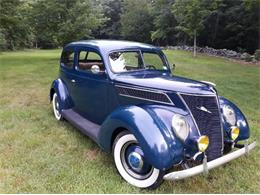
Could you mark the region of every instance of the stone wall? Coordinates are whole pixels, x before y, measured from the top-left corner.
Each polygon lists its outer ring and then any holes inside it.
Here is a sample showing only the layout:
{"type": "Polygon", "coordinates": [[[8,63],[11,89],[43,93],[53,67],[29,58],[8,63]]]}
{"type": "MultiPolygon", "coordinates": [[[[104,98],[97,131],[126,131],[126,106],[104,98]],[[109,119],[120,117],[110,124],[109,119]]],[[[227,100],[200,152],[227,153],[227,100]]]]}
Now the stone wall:
{"type": "MultiPolygon", "coordinates": [[[[256,61],[255,57],[254,59],[254,54],[252,57],[250,54],[246,53],[240,53],[232,50],[226,49],[216,49],[209,47],[205,46],[207,47],[197,47],[197,52],[201,53],[205,53],[209,55],[215,56],[219,56],[236,59],[248,61],[256,61]]],[[[178,50],[194,51],[192,46],[188,46],[184,45],[185,46],[171,46],[163,47],[163,49],[178,50]]]]}

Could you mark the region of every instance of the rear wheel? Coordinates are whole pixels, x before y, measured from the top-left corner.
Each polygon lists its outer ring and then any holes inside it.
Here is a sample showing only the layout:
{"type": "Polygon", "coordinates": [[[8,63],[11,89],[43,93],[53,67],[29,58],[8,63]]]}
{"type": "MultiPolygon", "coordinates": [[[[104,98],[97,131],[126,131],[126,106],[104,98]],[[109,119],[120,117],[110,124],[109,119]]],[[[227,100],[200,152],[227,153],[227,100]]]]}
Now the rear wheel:
{"type": "Polygon", "coordinates": [[[56,119],[60,121],[60,120],[64,119],[63,118],[60,112],[60,103],[56,92],[55,94],[54,92],[52,102],[54,115],[56,119]]]}
{"type": "Polygon", "coordinates": [[[121,176],[129,183],[134,186],[141,188],[154,188],[158,187],[163,180],[164,173],[165,172],[155,168],[151,165],[145,161],[144,154],[142,149],[139,145],[134,135],[124,131],[117,136],[114,142],[113,147],[113,154],[116,167],[121,176]]]}

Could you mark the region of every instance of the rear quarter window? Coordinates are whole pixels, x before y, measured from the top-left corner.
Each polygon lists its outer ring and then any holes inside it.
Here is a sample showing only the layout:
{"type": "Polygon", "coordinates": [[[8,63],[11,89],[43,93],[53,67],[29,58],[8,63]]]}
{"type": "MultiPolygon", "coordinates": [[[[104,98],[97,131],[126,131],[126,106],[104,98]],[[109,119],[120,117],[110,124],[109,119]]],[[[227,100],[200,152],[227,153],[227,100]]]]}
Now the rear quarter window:
{"type": "Polygon", "coordinates": [[[61,64],[66,67],[68,68],[72,68],[74,63],[74,58],[75,54],[74,51],[70,50],[66,50],[68,51],[63,51],[61,59],[61,64]]]}

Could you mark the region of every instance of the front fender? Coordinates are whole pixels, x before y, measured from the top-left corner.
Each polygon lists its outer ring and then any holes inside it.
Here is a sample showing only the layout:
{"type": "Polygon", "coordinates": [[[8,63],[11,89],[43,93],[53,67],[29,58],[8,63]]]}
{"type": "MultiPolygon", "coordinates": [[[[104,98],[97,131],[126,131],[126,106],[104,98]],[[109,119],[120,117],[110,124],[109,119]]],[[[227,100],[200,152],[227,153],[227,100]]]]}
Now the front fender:
{"type": "Polygon", "coordinates": [[[145,107],[137,106],[124,106],[126,107],[121,107],[116,110],[106,119],[102,125],[98,138],[98,142],[102,148],[106,151],[111,151],[111,147],[113,139],[113,134],[117,128],[121,128],[126,129],[131,132],[135,136],[138,141],[144,152],[145,158],[148,162],[156,168],[161,169],[167,169],[178,163],[182,160],[182,155],[176,154],[176,151],[183,152],[183,146],[180,141],[176,139],[163,123],[159,122],[156,117],[151,115],[146,109],[145,107]]]}
{"type": "Polygon", "coordinates": [[[64,82],[59,78],[55,80],[54,80],[51,86],[50,93],[50,99],[51,101],[54,93],[55,92],[56,92],[60,102],[60,110],[72,108],[73,107],[71,98],[70,98],[68,90],[64,82]]]}
{"type": "Polygon", "coordinates": [[[240,132],[239,136],[236,140],[236,141],[248,139],[250,135],[250,131],[248,123],[246,119],[246,118],[242,112],[235,104],[223,97],[219,97],[219,101],[221,110],[222,118],[222,122],[224,130],[224,131],[226,134],[226,139],[231,139],[229,135],[230,127],[230,126],[225,120],[223,114],[223,109],[222,109],[224,105],[228,105],[234,109],[236,116],[236,126],[238,126],[240,130],[240,132]]]}

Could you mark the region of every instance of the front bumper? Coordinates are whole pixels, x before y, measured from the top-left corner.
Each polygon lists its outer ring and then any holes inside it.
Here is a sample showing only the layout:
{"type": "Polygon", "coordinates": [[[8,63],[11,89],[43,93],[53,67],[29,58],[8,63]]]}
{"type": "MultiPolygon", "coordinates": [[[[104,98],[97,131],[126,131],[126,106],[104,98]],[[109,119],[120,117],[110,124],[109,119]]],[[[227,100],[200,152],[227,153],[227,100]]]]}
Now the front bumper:
{"type": "Polygon", "coordinates": [[[205,173],[209,172],[207,171],[209,170],[224,164],[241,156],[248,153],[251,150],[256,147],[256,141],[255,141],[249,145],[246,144],[243,148],[240,149],[228,154],[216,159],[209,162],[203,162],[203,164],[196,166],[192,168],[186,169],[181,171],[177,171],[166,174],[163,178],[166,180],[179,180],[196,175],[204,172],[205,173]]]}

